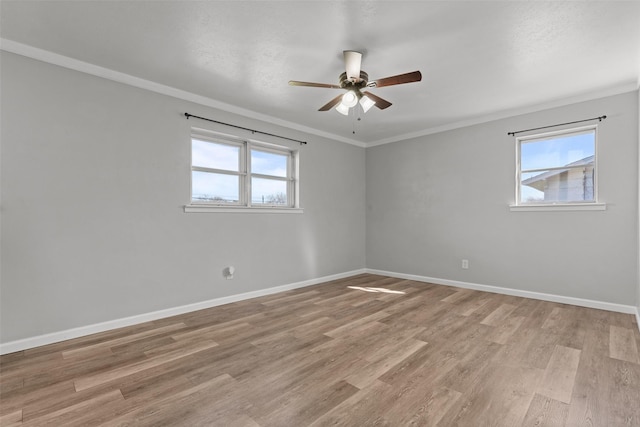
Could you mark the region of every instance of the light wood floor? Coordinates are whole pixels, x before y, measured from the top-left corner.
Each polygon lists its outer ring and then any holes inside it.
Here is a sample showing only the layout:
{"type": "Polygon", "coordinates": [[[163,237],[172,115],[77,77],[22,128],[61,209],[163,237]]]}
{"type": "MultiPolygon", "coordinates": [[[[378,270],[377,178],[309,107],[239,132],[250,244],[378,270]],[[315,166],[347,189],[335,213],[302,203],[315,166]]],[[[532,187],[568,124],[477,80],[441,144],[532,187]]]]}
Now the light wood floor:
{"type": "Polygon", "coordinates": [[[436,426],[640,426],[640,337],[634,316],[611,312],[370,275],[361,275],[316,286],[232,304],[3,356],[1,361],[1,425],[110,426],[125,425],[208,426],[392,426],[413,425],[436,426]]]}

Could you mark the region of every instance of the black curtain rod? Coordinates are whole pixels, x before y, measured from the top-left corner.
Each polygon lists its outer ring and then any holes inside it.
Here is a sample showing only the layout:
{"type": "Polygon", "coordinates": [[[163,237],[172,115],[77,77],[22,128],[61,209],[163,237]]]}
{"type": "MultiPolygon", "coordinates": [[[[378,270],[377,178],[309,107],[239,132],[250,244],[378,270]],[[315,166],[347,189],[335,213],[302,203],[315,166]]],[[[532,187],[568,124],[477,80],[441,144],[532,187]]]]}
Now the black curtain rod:
{"type": "Polygon", "coordinates": [[[564,123],[551,125],[535,128],[523,130],[516,131],[512,132],[508,132],[508,135],[513,136],[516,134],[531,131],[543,129],[560,126],[579,123],[584,122],[596,120],[601,121],[607,118],[607,117],[608,116],[604,115],[598,117],[587,119],[575,121],[564,123]]]}
{"type": "Polygon", "coordinates": [[[187,119],[191,117],[197,118],[203,120],[220,124],[240,129],[249,131],[253,133],[259,133],[259,134],[271,136],[300,143],[301,144],[307,144],[307,142],[290,138],[277,135],[256,130],[227,123],[218,121],[211,119],[203,117],[190,114],[185,112],[184,114],[187,119]]]}

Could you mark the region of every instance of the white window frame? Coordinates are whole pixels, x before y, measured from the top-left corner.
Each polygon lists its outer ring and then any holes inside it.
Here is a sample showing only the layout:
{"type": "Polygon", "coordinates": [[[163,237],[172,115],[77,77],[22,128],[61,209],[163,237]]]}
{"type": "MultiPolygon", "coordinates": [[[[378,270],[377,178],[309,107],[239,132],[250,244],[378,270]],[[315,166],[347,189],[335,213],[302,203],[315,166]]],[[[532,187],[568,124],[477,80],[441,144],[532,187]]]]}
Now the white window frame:
{"type": "Polygon", "coordinates": [[[190,203],[184,206],[185,212],[227,212],[270,213],[302,213],[303,211],[299,204],[299,150],[284,146],[261,141],[236,137],[193,128],[189,139],[190,147],[190,178],[189,197],[190,203]],[[237,176],[239,177],[239,202],[211,201],[198,201],[192,199],[193,194],[192,183],[193,171],[199,171],[237,176]],[[214,143],[239,147],[239,172],[204,167],[194,166],[192,159],[193,151],[192,144],[193,138],[214,143]],[[287,205],[265,204],[252,204],[251,197],[251,185],[253,177],[287,182],[287,205]],[[283,155],[287,155],[287,177],[282,177],[253,173],[251,167],[251,154],[252,150],[283,155]]]}
{"type": "MultiPolygon", "coordinates": [[[[516,162],[515,185],[515,203],[509,206],[511,211],[565,211],[588,210],[606,210],[606,204],[599,201],[598,190],[598,176],[599,172],[598,161],[598,125],[589,125],[580,127],[570,128],[539,134],[535,134],[518,137],[516,139],[516,162]],[[523,143],[530,143],[534,140],[544,140],[561,136],[587,132],[594,131],[594,166],[593,189],[594,201],[573,201],[546,203],[542,202],[522,202],[521,199],[521,148],[523,143]]],[[[555,169],[565,169],[567,167],[559,167],[555,169]]],[[[544,170],[554,169],[555,168],[548,168],[544,170]]]]}
{"type": "MultiPolygon", "coordinates": [[[[246,169],[247,171],[246,160],[246,155],[244,155],[245,148],[243,142],[220,138],[213,138],[201,135],[192,134],[191,144],[194,138],[222,145],[225,145],[239,148],[238,171],[232,171],[207,167],[193,166],[193,161],[191,158],[191,172],[195,171],[235,176],[239,177],[239,193],[237,202],[219,201],[201,201],[195,200],[191,197],[190,205],[204,205],[227,206],[240,206],[244,205],[245,183],[246,169]]],[[[192,180],[193,174],[191,174],[190,179],[191,184],[190,189],[191,196],[193,195],[192,180]]]]}

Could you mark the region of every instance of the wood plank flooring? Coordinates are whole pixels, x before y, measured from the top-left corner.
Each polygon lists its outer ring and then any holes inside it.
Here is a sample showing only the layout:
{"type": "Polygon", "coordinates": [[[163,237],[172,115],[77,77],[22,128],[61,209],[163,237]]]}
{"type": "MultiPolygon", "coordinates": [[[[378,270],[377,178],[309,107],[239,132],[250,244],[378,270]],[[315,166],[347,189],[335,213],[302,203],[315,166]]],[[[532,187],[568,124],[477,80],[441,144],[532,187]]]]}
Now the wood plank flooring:
{"type": "Polygon", "coordinates": [[[366,274],[305,288],[236,303],[6,355],[0,358],[0,426],[396,426],[640,426],[640,335],[634,316],[630,315],[366,274]]]}

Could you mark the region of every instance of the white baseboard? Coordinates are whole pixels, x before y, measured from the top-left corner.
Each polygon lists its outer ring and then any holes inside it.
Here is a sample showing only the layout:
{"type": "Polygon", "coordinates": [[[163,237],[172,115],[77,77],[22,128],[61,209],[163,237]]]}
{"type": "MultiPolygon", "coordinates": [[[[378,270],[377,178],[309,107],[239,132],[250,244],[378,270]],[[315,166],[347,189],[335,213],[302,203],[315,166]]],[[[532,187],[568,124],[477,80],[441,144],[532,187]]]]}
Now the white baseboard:
{"type": "Polygon", "coordinates": [[[228,296],[186,305],[171,308],[109,321],[28,338],[18,340],[0,344],[0,355],[11,353],[71,339],[155,320],[235,302],[286,291],[318,284],[365,273],[365,269],[360,269],[347,272],[317,278],[275,287],[228,296]]]}
{"type": "Polygon", "coordinates": [[[437,278],[408,274],[379,270],[370,269],[366,268],[366,273],[374,274],[404,279],[469,289],[534,299],[573,305],[629,314],[636,314],[637,318],[640,318],[637,308],[634,306],[584,299],[522,290],[485,285],[473,283],[437,278]]]}
{"type": "Polygon", "coordinates": [[[224,297],[128,317],[28,338],[0,344],[0,354],[6,354],[102,332],[195,311],[235,302],[286,291],[367,273],[436,284],[522,297],[631,314],[635,315],[640,330],[640,310],[634,306],[542,293],[437,278],[364,268],[356,270],[265,289],[224,297]]]}

